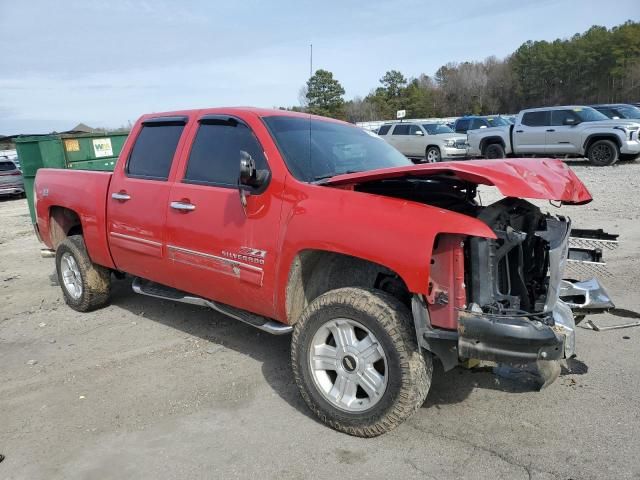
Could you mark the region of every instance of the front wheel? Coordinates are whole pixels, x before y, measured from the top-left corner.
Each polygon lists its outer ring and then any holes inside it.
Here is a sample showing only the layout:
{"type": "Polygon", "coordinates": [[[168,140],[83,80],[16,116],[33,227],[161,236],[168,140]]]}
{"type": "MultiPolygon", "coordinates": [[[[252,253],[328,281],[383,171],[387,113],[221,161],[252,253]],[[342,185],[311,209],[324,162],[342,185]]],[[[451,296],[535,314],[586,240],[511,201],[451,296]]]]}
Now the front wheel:
{"type": "Polygon", "coordinates": [[[484,150],[483,156],[488,159],[498,159],[505,158],[505,152],[504,147],[500,144],[489,144],[484,150]]]}
{"type": "Polygon", "coordinates": [[[619,151],[617,146],[613,141],[604,139],[595,141],[588,149],[587,156],[590,163],[595,166],[607,166],[612,165],[617,162],[619,155],[619,151]]]}
{"type": "Polygon", "coordinates": [[[295,379],[304,400],[321,421],[336,430],[360,437],[374,437],[393,429],[417,410],[425,401],[431,382],[433,368],[430,356],[423,356],[417,344],[409,313],[404,305],[386,293],[372,289],[344,288],[328,292],[315,299],[305,310],[295,327],[292,339],[292,366],[295,379]]]}
{"type": "Polygon", "coordinates": [[[428,163],[436,163],[441,161],[441,154],[440,149],[436,146],[431,146],[426,149],[425,156],[425,162],[428,163]]]}

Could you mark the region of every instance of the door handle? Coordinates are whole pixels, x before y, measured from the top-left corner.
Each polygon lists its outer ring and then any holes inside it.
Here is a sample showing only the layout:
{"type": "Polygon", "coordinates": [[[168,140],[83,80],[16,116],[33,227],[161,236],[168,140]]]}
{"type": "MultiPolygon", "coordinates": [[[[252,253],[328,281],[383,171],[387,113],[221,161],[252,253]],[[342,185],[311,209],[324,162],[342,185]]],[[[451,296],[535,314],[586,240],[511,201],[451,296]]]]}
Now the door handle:
{"type": "Polygon", "coordinates": [[[516,133],[522,133],[525,131],[521,130],[516,130],[516,133]]]}
{"type": "Polygon", "coordinates": [[[130,200],[132,198],[126,192],[120,191],[122,192],[112,193],[111,198],[122,202],[130,200]]]}
{"type": "Polygon", "coordinates": [[[188,211],[192,211],[196,209],[196,206],[190,203],[181,201],[173,201],[170,203],[170,207],[177,210],[188,212],[188,211]]]}
{"type": "Polygon", "coordinates": [[[547,129],[546,132],[555,132],[555,129],[547,129]]]}

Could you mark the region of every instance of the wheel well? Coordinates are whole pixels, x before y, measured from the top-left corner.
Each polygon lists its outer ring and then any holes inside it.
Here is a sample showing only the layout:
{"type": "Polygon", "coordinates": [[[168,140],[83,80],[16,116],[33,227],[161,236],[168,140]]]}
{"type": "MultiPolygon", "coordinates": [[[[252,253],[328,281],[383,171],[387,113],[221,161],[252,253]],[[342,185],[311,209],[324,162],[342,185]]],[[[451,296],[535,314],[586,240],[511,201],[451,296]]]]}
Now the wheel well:
{"type": "Polygon", "coordinates": [[[430,144],[426,147],[425,151],[428,150],[428,149],[433,147],[438,148],[439,151],[440,149],[440,147],[438,145],[434,144],[430,144]]]}
{"type": "Polygon", "coordinates": [[[295,324],[306,306],[319,296],[331,290],[346,287],[362,287],[379,289],[391,294],[410,307],[411,295],[402,278],[391,270],[379,264],[355,257],[338,253],[319,250],[305,250],[296,255],[290,270],[286,292],[286,311],[288,323],[295,324]]]}
{"type": "Polygon", "coordinates": [[[483,139],[480,143],[480,151],[484,153],[484,149],[490,145],[495,144],[500,144],[504,149],[505,145],[504,141],[501,137],[495,136],[497,137],[490,137],[483,139]]]}
{"type": "Polygon", "coordinates": [[[50,210],[50,231],[51,239],[54,249],[70,235],[82,235],[82,225],[78,214],[74,211],[64,207],[53,206],[50,210]]]}
{"type": "Polygon", "coordinates": [[[617,135],[611,134],[595,134],[588,137],[585,141],[584,145],[584,149],[585,155],[593,143],[599,140],[610,140],[614,142],[620,149],[621,143],[620,139],[617,135]]]}

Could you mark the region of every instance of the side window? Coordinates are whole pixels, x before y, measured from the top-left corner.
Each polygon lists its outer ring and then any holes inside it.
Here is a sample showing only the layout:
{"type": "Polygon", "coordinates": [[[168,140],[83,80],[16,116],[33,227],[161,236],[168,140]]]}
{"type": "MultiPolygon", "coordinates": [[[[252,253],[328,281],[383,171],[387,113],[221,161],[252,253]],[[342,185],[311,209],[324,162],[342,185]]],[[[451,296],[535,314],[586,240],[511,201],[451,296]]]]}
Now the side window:
{"type": "Polygon", "coordinates": [[[386,135],[390,129],[391,127],[391,125],[385,125],[381,126],[378,132],[378,135],[386,135]]]}
{"type": "Polygon", "coordinates": [[[579,119],[575,113],[570,110],[552,110],[551,113],[551,125],[556,126],[560,126],[564,125],[564,121],[568,118],[572,118],[579,122],[579,119]]]}
{"type": "Polygon", "coordinates": [[[234,121],[218,121],[210,123],[201,123],[195,138],[190,154],[183,182],[210,185],[236,187],[238,182],[241,151],[249,153],[255,161],[257,169],[264,169],[268,168],[262,148],[251,130],[245,124],[234,121]]]}
{"type": "Polygon", "coordinates": [[[466,133],[466,132],[469,128],[470,120],[468,119],[461,119],[456,122],[455,127],[455,131],[458,133],[466,133]]]}
{"type": "Polygon", "coordinates": [[[548,119],[549,115],[549,111],[535,111],[533,112],[528,112],[524,114],[522,120],[522,124],[528,126],[547,126],[549,122],[548,119]]]}
{"type": "Polygon", "coordinates": [[[160,180],[167,180],[175,152],[185,124],[164,124],[160,123],[144,125],[137,138],[127,162],[126,170],[127,176],[160,180]]]}
{"type": "Polygon", "coordinates": [[[416,125],[410,125],[409,131],[409,135],[416,135],[418,131],[421,131],[420,127],[416,125]]]}
{"type": "Polygon", "coordinates": [[[409,133],[409,129],[410,125],[406,124],[396,124],[393,131],[393,135],[408,135],[409,133]]]}
{"type": "Polygon", "coordinates": [[[477,118],[471,121],[471,126],[470,124],[469,130],[479,129],[483,126],[488,127],[488,123],[485,119],[481,119],[477,118]]]}

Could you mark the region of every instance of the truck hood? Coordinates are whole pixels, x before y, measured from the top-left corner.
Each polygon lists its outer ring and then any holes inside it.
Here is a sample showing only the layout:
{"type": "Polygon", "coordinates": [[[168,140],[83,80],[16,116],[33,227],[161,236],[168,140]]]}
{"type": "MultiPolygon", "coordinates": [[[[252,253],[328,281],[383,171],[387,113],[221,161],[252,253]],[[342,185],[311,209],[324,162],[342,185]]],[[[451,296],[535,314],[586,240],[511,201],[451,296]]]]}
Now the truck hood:
{"type": "Polygon", "coordinates": [[[318,183],[323,185],[336,186],[354,186],[369,182],[404,177],[424,178],[436,175],[448,175],[471,183],[495,186],[505,197],[511,197],[560,201],[567,204],[584,204],[593,200],[586,187],[569,167],[563,161],[552,159],[515,158],[513,159],[477,160],[458,162],[447,162],[413,165],[339,175],[318,183]]]}
{"type": "Polygon", "coordinates": [[[441,133],[439,134],[431,135],[427,135],[426,138],[432,137],[436,137],[442,139],[462,140],[466,140],[466,135],[457,133],[441,133]]]}

